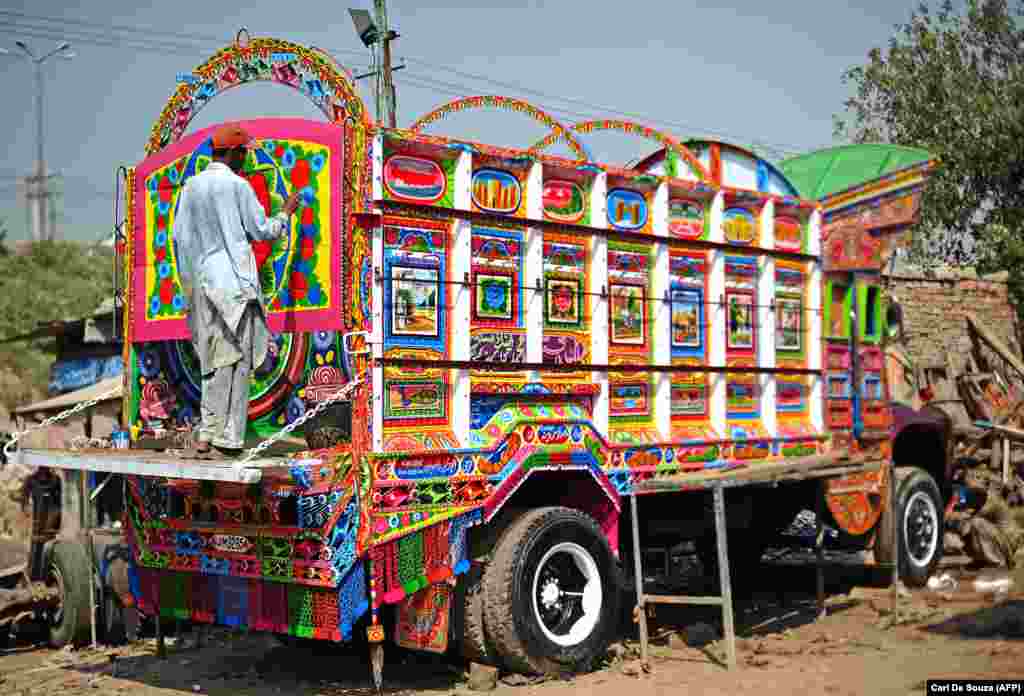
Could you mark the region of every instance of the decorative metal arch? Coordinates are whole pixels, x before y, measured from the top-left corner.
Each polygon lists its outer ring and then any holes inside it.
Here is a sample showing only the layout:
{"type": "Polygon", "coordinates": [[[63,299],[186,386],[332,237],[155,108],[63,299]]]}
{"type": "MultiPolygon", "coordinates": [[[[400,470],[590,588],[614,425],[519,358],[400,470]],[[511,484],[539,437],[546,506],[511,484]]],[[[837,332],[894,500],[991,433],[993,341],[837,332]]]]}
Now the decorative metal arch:
{"type": "Polygon", "coordinates": [[[414,133],[422,131],[424,127],[442,119],[450,114],[465,110],[488,108],[508,110],[526,114],[535,120],[550,128],[556,140],[563,139],[581,163],[592,161],[590,155],[586,148],[564,125],[542,110],[526,101],[509,97],[485,95],[461,98],[444,104],[416,120],[408,129],[414,133]]]}
{"type": "MultiPolygon", "coordinates": [[[[613,130],[645,138],[660,143],[686,162],[695,175],[702,181],[710,181],[710,174],[690,150],[672,136],[657,130],[629,121],[600,119],[580,122],[570,126],[571,130],[581,134],[599,131],[613,130]]],[[[528,152],[535,153],[542,151],[561,139],[562,135],[553,130],[547,136],[529,148],[528,152]]]]}
{"type": "Polygon", "coordinates": [[[165,106],[153,127],[146,148],[148,156],[181,138],[196,115],[213,97],[231,88],[254,82],[273,82],[287,86],[307,96],[324,114],[328,120],[340,124],[350,120],[363,136],[371,125],[364,104],[354,89],[351,78],[327,53],[287,41],[270,38],[249,39],[247,30],[241,29],[233,44],[219,51],[189,74],[179,77],[180,84],[165,106]]]}

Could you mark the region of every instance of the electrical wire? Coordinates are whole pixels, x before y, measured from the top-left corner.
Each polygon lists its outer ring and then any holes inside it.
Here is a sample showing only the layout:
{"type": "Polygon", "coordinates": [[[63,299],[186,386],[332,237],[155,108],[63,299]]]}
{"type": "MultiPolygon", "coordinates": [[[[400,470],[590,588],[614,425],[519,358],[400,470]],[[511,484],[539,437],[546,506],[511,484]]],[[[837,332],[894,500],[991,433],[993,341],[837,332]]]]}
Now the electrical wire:
{"type": "MultiPolygon", "coordinates": [[[[160,53],[181,53],[215,49],[224,46],[224,40],[215,36],[158,30],[152,28],[105,24],[37,15],[1,9],[0,27],[16,31],[28,36],[58,40],[64,39],[116,48],[123,48],[160,53]],[[66,32],[74,32],[75,36],[68,36],[66,32]]],[[[737,142],[747,142],[751,140],[722,130],[704,128],[691,124],[658,118],[650,115],[613,109],[573,97],[559,96],[413,56],[402,59],[422,66],[443,71],[468,79],[563,103],[583,107],[595,113],[583,114],[564,107],[553,107],[548,110],[568,114],[584,115],[588,120],[597,115],[613,114],[643,122],[658,124],[691,132],[699,132],[717,136],[737,142]]],[[[777,155],[795,154],[814,149],[788,144],[759,141],[753,143],[753,148],[769,151],[777,155]]],[[[364,57],[363,52],[348,49],[328,48],[329,53],[364,57]]],[[[465,84],[453,86],[462,91],[472,93],[479,91],[465,84]]],[[[432,80],[442,85],[453,85],[441,80],[432,80]]]]}

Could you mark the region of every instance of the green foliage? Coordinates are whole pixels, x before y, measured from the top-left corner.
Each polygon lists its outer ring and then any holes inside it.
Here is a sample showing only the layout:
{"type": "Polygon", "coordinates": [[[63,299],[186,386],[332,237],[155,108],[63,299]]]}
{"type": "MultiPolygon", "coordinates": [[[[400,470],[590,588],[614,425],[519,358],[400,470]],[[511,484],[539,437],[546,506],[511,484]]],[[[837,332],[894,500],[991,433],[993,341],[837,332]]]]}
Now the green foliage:
{"type": "Polygon", "coordinates": [[[1021,260],[997,255],[997,248],[1017,248],[1024,218],[1024,123],[1021,118],[1024,97],[1024,6],[1019,2],[1012,8],[1007,0],[967,0],[961,5],[945,0],[935,10],[922,3],[906,24],[898,25],[887,46],[870,50],[866,64],[847,70],[842,79],[853,88],[853,95],[845,102],[845,112],[835,118],[835,135],[859,142],[884,142],[924,148],[939,158],[940,166],[926,190],[921,224],[916,232],[912,258],[919,263],[980,264],[985,271],[1006,267],[1021,260]],[[1012,236],[1000,235],[999,230],[1013,230],[1012,236]]]}
{"type": "MultiPolygon", "coordinates": [[[[112,259],[109,252],[93,251],[80,243],[51,241],[34,243],[28,255],[0,255],[0,338],[28,333],[44,322],[83,318],[92,313],[102,301],[112,295],[112,259]]],[[[9,407],[45,392],[50,365],[54,358],[55,348],[54,341],[39,341],[0,344],[0,383],[3,387],[0,402],[9,407]]]]}
{"type": "Polygon", "coordinates": [[[9,253],[6,244],[8,233],[6,220],[0,218],[0,257],[7,256],[9,253]]]}

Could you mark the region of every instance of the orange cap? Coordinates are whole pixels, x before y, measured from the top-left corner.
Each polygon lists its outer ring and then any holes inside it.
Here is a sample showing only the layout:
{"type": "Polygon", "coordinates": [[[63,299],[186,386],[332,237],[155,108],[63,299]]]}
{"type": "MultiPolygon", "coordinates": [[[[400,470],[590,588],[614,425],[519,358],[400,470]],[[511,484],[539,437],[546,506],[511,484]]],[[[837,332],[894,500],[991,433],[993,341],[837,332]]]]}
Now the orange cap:
{"type": "Polygon", "coordinates": [[[213,133],[212,140],[212,145],[213,149],[218,150],[249,146],[253,139],[247,132],[238,125],[228,124],[219,128],[213,133]]]}

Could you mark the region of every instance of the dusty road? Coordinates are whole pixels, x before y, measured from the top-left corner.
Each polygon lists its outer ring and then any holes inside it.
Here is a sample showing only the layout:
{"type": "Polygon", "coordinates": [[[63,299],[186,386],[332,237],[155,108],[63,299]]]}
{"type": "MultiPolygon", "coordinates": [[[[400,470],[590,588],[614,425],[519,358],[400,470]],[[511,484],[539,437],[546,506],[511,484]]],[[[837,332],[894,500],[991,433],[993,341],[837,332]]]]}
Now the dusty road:
{"type": "MultiPolygon", "coordinates": [[[[596,696],[647,696],[673,693],[786,695],[922,694],[926,678],[1024,676],[1024,595],[1012,595],[999,601],[966,593],[943,597],[923,591],[901,601],[895,614],[883,590],[863,588],[863,578],[844,572],[845,582],[830,582],[829,615],[817,621],[808,590],[814,584],[807,570],[785,570],[786,587],[798,590],[758,595],[737,603],[740,669],[729,673],[718,663],[725,650],[714,634],[719,622],[713,609],[659,611],[654,620],[655,643],[650,672],[644,672],[635,658],[635,643],[617,644],[601,670],[569,680],[534,683],[508,676],[498,683],[495,696],[586,694],[596,696]]],[[[361,651],[323,655],[275,644],[266,637],[215,631],[200,649],[171,643],[166,660],[157,660],[151,638],[118,650],[55,651],[25,648],[0,655],[0,687],[6,695],[53,694],[231,694],[327,696],[337,694],[372,695],[368,667],[361,651]],[[111,654],[118,654],[116,677],[112,675],[111,654]]],[[[390,649],[385,670],[385,692],[430,696],[469,693],[462,664],[390,649]]]]}

